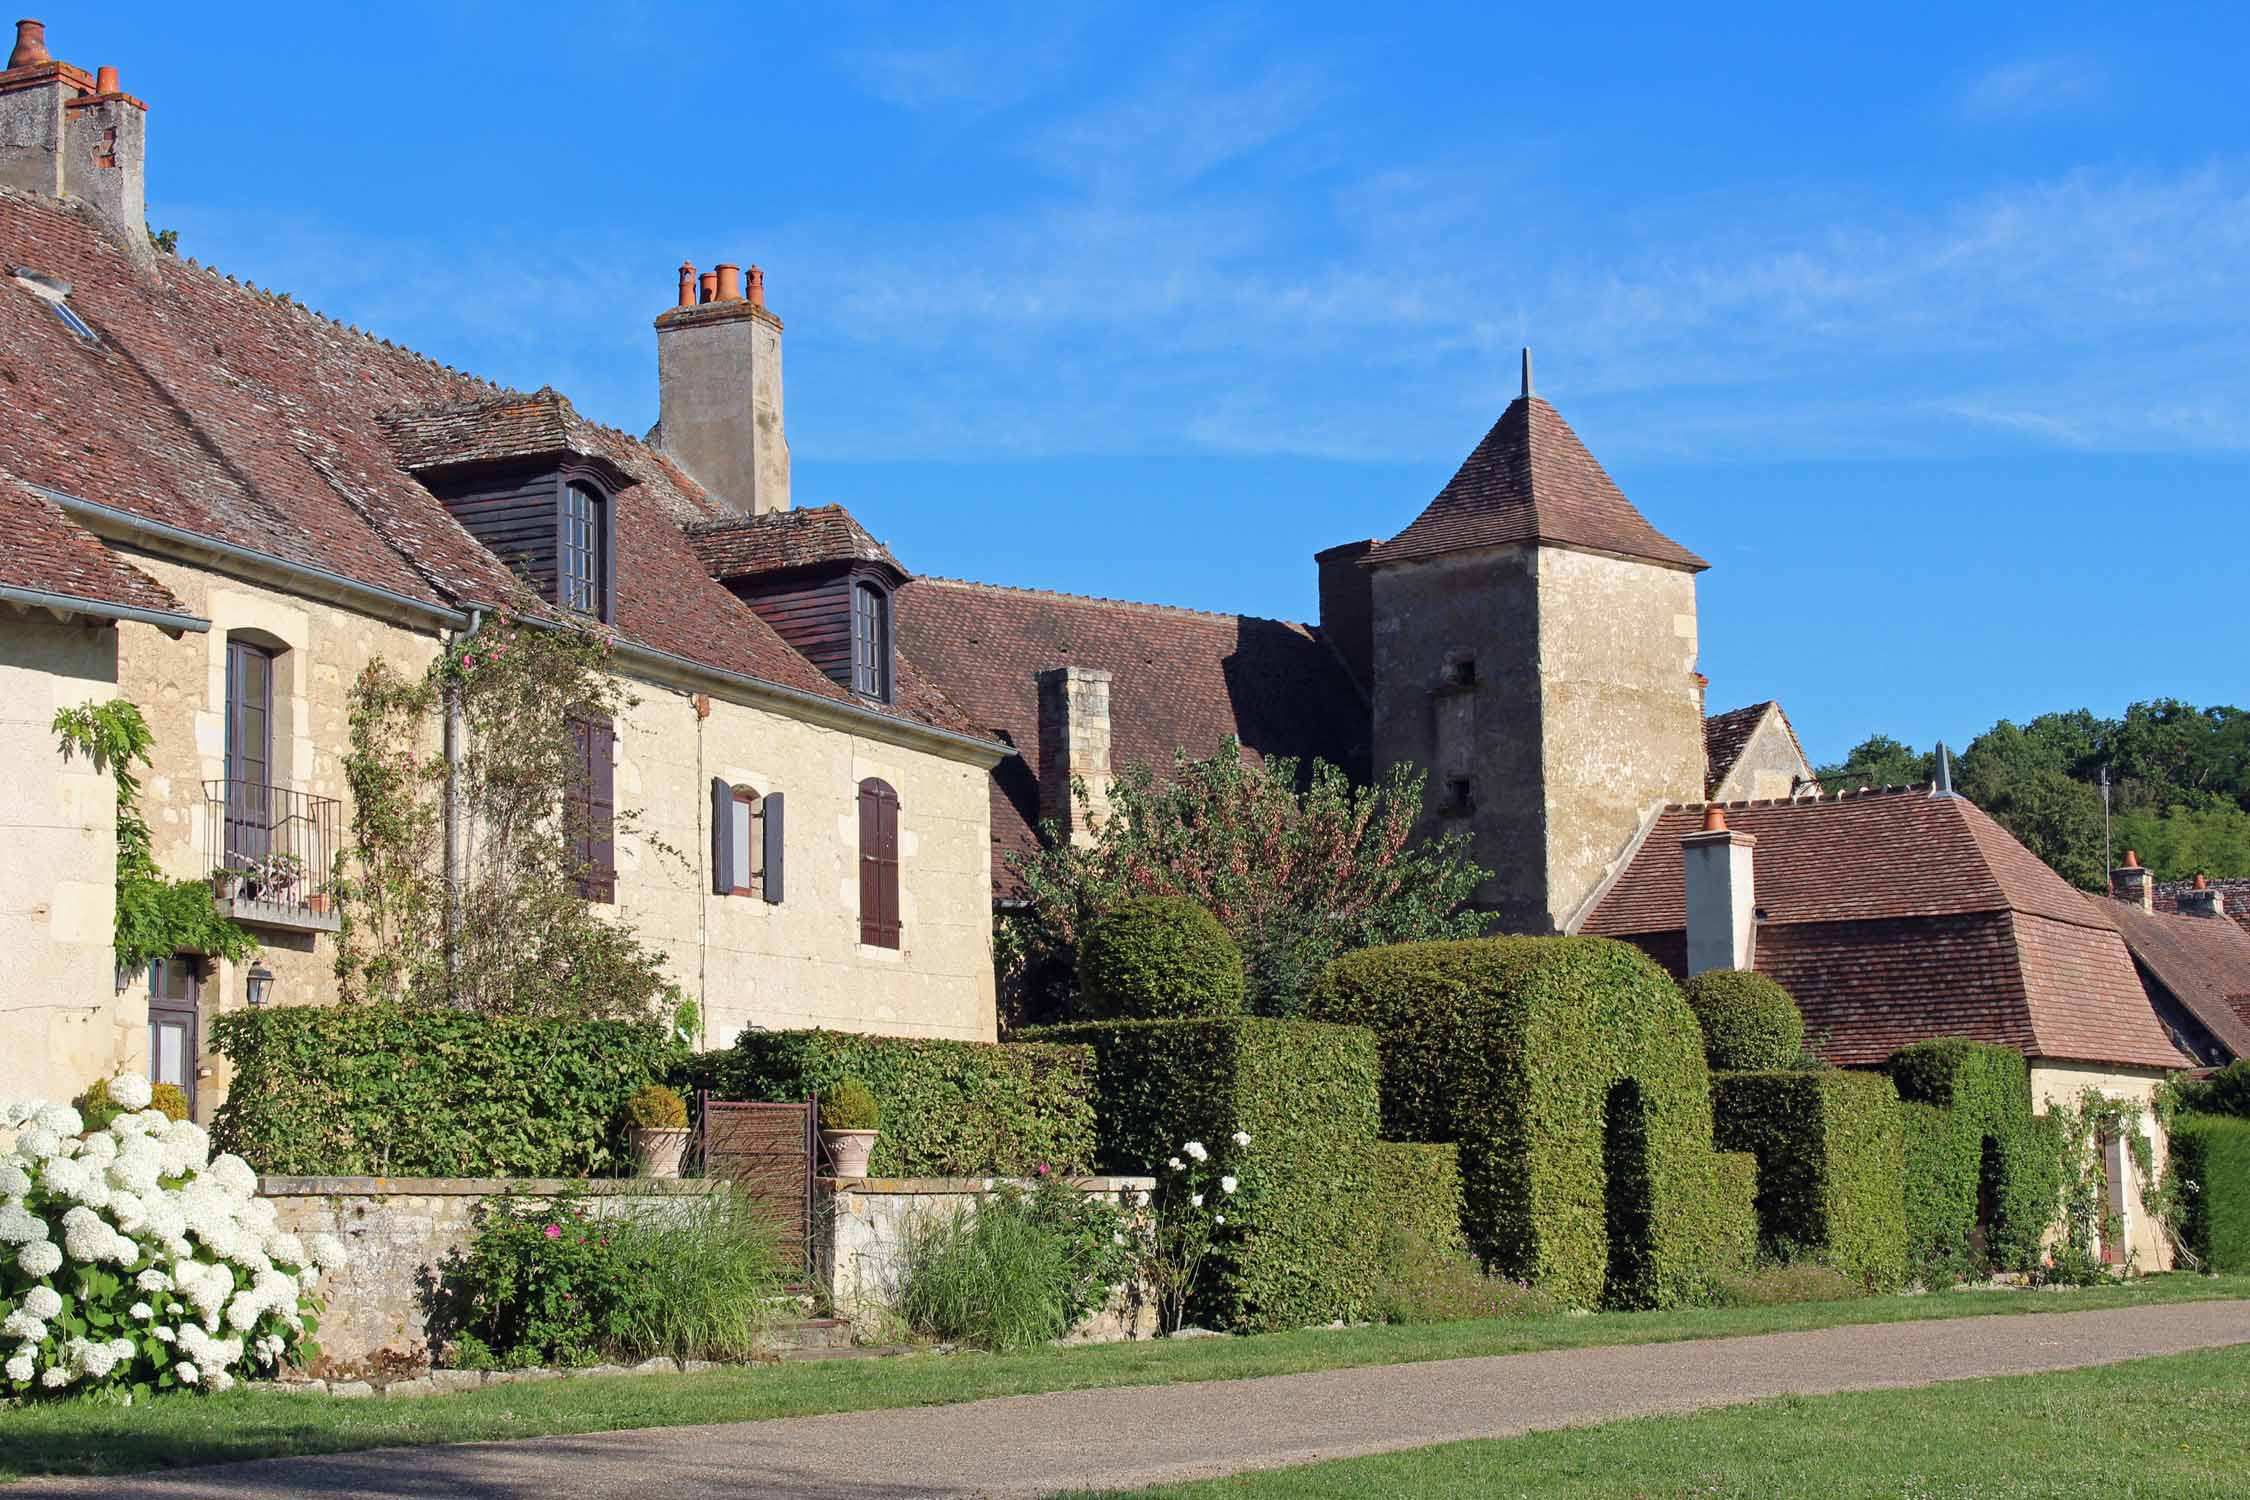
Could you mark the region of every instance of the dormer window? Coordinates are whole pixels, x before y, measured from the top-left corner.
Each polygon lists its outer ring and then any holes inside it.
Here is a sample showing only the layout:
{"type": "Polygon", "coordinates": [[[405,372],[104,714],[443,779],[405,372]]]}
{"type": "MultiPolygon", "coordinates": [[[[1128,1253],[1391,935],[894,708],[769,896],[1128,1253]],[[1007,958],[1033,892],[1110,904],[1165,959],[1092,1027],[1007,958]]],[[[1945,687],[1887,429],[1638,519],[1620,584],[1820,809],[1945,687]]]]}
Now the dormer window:
{"type": "Polygon", "coordinates": [[[863,578],[854,582],[852,600],[852,691],[884,703],[892,700],[890,595],[878,584],[863,578]]]}
{"type": "Polygon", "coordinates": [[[559,507],[559,528],[557,552],[557,603],[572,610],[607,619],[604,595],[609,529],[607,523],[608,498],[585,480],[570,480],[564,487],[559,507]]]}

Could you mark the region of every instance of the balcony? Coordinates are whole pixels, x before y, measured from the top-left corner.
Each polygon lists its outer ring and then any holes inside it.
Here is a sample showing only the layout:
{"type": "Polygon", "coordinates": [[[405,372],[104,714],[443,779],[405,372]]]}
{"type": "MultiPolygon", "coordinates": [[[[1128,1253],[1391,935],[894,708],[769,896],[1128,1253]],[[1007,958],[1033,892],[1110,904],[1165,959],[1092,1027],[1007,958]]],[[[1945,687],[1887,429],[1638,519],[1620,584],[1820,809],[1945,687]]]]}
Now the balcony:
{"type": "Polygon", "coordinates": [[[328,887],[340,843],[341,804],[338,800],[259,783],[219,780],[204,782],[205,847],[211,851],[214,900],[220,913],[248,926],[299,932],[333,932],[341,923],[328,887]]]}

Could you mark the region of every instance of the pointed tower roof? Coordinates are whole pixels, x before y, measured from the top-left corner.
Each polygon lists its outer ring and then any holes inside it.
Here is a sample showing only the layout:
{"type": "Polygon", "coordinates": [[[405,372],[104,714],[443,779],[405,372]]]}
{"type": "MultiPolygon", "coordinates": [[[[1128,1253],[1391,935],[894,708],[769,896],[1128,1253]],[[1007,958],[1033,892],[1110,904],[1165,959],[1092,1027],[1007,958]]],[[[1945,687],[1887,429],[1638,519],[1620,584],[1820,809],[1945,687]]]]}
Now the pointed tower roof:
{"type": "Polygon", "coordinates": [[[1696,571],[1709,567],[1707,561],[1657,531],[1626,497],[1557,411],[1530,390],[1530,364],[1526,351],[1524,393],[1510,404],[1441,492],[1407,528],[1375,550],[1367,561],[1376,566],[1481,547],[1530,542],[1544,542],[1610,553],[1696,571]]]}

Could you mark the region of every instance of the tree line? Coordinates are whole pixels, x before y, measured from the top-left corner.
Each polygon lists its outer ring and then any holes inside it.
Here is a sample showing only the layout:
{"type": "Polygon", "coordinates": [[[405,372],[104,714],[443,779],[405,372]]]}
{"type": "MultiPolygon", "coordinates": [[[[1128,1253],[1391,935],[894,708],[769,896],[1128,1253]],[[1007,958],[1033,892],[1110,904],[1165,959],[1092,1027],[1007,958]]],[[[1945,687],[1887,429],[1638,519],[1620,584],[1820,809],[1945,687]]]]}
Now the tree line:
{"type": "MultiPolygon", "coordinates": [[[[2097,891],[2107,888],[2101,776],[2110,782],[2109,848],[2119,861],[2128,848],[2163,881],[2203,874],[2213,877],[2250,876],[2250,712],[2229,705],[2199,708],[2172,698],[2131,704],[2120,718],[2105,718],[2084,709],[2043,714],[2022,725],[2003,719],[1969,743],[1954,761],[1953,784],[2074,885],[2097,891]]],[[[1891,736],[1875,734],[1851,750],[1845,762],[1818,769],[1827,790],[1931,781],[1937,772],[1935,751],[1916,751],[1891,736]]]]}

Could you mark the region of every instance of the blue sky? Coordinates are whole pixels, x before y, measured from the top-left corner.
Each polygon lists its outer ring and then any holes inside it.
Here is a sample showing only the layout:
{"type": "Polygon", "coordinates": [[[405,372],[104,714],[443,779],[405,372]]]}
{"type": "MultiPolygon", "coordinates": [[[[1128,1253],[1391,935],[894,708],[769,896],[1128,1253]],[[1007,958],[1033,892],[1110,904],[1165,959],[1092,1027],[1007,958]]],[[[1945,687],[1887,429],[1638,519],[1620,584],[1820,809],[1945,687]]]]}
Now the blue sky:
{"type": "Polygon", "coordinates": [[[1778,696],[1822,759],[1873,731],[1957,743],[1998,717],[2162,695],[2240,703],[2250,460],[2250,148],[2239,103],[2250,21],[2211,9],[1885,7],[1808,23],[1813,8],[1278,6],[1263,8],[577,5],[193,8],[135,3],[47,14],[55,56],[116,65],[150,107],[150,216],[203,260],[496,380],[562,388],[590,415],[639,432],[655,418],[653,329],[682,260],[758,262],[787,331],[788,420],[799,503],[845,502],[916,571],[1301,619],[1315,613],[1312,551],[1405,525],[1514,394],[1518,345],[1535,346],[1540,385],[1655,524],[1713,560],[1700,592],[1713,707],[1778,696]]]}

